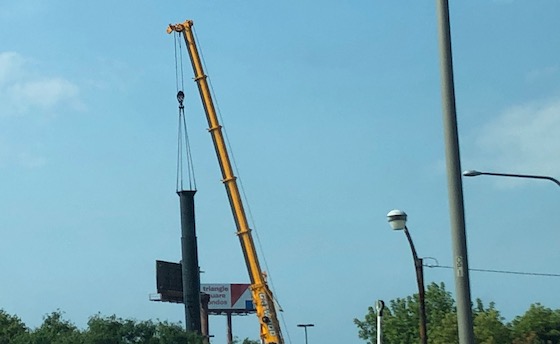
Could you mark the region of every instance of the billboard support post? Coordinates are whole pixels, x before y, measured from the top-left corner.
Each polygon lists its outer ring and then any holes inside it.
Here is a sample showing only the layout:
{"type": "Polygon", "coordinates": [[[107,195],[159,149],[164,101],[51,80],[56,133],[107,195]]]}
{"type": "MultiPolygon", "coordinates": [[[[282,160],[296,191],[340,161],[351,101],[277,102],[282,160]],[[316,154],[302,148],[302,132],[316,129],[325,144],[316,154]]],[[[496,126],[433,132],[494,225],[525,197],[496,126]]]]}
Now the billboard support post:
{"type": "Polygon", "coordinates": [[[227,342],[228,344],[232,344],[233,343],[232,324],[232,312],[226,312],[227,322],[227,342]]]}

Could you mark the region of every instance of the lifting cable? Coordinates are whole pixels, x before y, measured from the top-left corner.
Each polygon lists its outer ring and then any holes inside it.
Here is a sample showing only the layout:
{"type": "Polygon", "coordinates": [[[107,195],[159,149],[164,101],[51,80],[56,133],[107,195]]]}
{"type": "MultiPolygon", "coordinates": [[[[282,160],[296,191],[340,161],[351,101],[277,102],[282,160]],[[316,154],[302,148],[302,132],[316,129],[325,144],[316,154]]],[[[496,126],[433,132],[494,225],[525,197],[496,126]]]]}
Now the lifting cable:
{"type": "Polygon", "coordinates": [[[181,38],[179,33],[175,33],[174,46],[175,44],[175,65],[176,83],[177,99],[179,104],[178,109],[179,114],[178,119],[178,143],[177,147],[176,186],[176,192],[184,190],[184,168],[185,166],[188,179],[188,185],[190,190],[196,190],[196,183],[188,133],[184,107],[184,103],[185,95],[183,91],[184,85],[183,59],[181,45],[181,38]],[[186,166],[183,165],[186,160],[186,166]]]}
{"type": "MultiPolygon", "coordinates": [[[[229,152],[234,171],[237,178],[237,182],[242,196],[250,225],[252,233],[255,234],[258,247],[260,253],[259,257],[262,258],[262,262],[266,271],[269,271],[268,264],[256,226],[256,225],[240,174],[227,132],[226,128],[214,89],[210,78],[207,78],[208,85],[212,96],[218,117],[222,126],[222,132],[224,136],[225,143],[229,152]]],[[[276,297],[271,297],[278,309],[280,319],[283,325],[283,332],[287,339],[287,343],[292,343],[286,322],[283,314],[283,310],[277,299],[277,293],[275,293],[275,287],[271,276],[267,273],[268,281],[271,289],[275,296],[276,297]]],[[[194,26],[192,30],[194,38],[197,43],[199,53],[204,70],[208,70],[204,57],[203,50],[200,44],[194,26]]]]}

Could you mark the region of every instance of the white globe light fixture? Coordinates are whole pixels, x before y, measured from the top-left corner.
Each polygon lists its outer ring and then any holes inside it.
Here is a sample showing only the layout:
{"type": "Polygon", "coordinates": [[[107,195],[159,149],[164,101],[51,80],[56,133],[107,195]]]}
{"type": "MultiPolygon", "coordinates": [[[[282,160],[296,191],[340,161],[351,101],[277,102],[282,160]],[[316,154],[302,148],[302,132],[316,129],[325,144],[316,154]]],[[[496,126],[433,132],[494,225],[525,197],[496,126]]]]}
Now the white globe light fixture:
{"type": "Polygon", "coordinates": [[[406,228],[407,214],[403,211],[397,209],[393,209],[395,210],[392,210],[387,214],[387,218],[390,225],[393,230],[402,230],[406,228]]]}

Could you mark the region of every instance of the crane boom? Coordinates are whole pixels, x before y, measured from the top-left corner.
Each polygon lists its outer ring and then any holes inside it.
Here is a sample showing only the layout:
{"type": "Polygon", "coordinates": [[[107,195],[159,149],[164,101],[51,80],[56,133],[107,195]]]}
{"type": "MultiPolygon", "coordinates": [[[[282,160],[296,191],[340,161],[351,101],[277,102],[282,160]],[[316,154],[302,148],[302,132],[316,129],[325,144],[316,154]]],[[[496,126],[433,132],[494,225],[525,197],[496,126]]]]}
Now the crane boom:
{"type": "Polygon", "coordinates": [[[207,80],[198,51],[192,29],[193,21],[188,20],[183,23],[172,25],[171,23],[167,29],[167,33],[178,32],[183,35],[194,72],[194,79],[198,86],[199,92],[206,115],[210,132],[222,174],[222,181],[226,189],[231,209],[236,225],[238,235],[248,271],[250,277],[252,296],[261,329],[261,338],[265,344],[284,344],[280,329],[272,293],[268,287],[265,275],[261,269],[256,250],[239,190],[227,150],[226,144],[216,112],[207,80]]]}

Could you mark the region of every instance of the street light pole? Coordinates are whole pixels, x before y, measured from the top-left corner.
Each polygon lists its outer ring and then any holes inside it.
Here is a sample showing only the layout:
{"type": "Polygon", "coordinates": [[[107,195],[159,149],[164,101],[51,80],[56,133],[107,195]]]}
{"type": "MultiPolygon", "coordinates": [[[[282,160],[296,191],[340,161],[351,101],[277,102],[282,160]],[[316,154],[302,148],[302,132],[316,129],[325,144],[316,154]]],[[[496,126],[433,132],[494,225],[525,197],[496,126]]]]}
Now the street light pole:
{"type": "Polygon", "coordinates": [[[420,336],[422,344],[427,344],[426,316],[425,301],[425,293],[423,271],[423,263],[422,259],[418,257],[412,239],[410,235],[407,227],[405,225],[404,232],[409,242],[412,251],[415,267],[416,272],[417,282],[419,293],[419,306],[420,330],[420,336]]]}
{"type": "Polygon", "coordinates": [[[473,177],[481,175],[497,176],[508,177],[524,178],[537,179],[542,179],[551,181],[555,183],[559,186],[560,186],[560,181],[552,177],[548,176],[538,175],[516,174],[506,173],[484,172],[479,171],[475,170],[468,170],[463,172],[463,176],[469,177],[473,177]]]}
{"type": "Polygon", "coordinates": [[[454,85],[448,0],[436,0],[437,6],[438,28],[440,60],[443,118],[445,145],[451,230],[457,304],[457,313],[459,340],[459,344],[474,344],[474,338],[471,299],[465,223],[459,147],[454,85]]]}
{"type": "Polygon", "coordinates": [[[415,267],[417,283],[419,295],[419,324],[420,344],[427,344],[426,308],[425,307],[425,293],[423,271],[423,264],[422,259],[418,257],[413,241],[406,225],[407,216],[404,211],[396,210],[392,210],[387,215],[389,223],[394,230],[404,230],[411,249],[415,267]]]}
{"type": "Polygon", "coordinates": [[[305,344],[308,344],[308,340],[307,329],[309,327],[313,327],[316,325],[312,324],[299,324],[296,326],[301,327],[305,328],[304,329],[305,335],[305,344]]]}
{"type": "Polygon", "coordinates": [[[379,299],[376,303],[377,319],[377,344],[382,344],[382,340],[383,336],[382,331],[382,321],[383,313],[385,306],[383,301],[379,299]]]}

